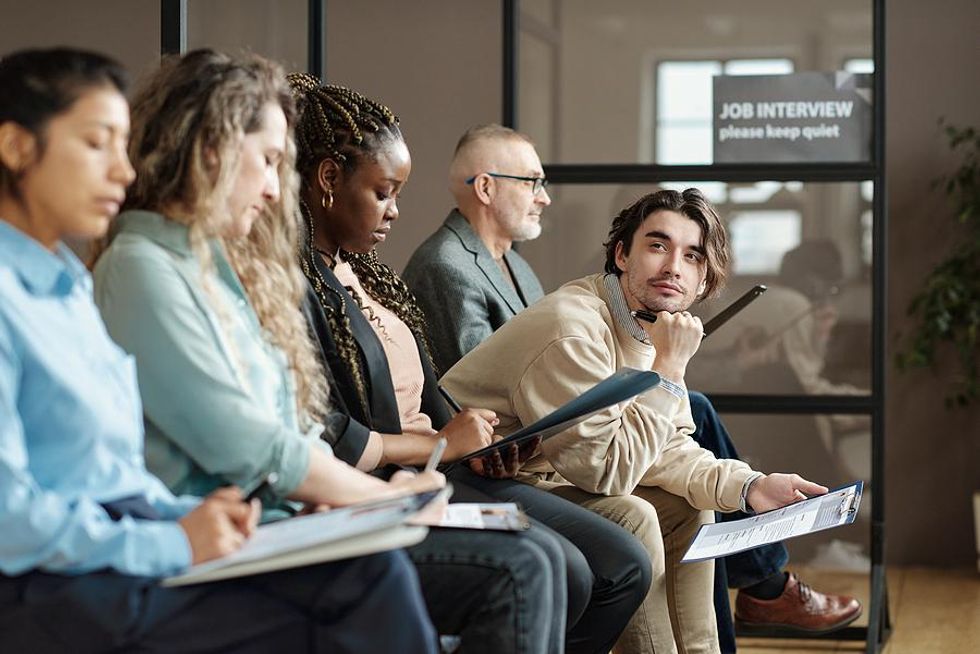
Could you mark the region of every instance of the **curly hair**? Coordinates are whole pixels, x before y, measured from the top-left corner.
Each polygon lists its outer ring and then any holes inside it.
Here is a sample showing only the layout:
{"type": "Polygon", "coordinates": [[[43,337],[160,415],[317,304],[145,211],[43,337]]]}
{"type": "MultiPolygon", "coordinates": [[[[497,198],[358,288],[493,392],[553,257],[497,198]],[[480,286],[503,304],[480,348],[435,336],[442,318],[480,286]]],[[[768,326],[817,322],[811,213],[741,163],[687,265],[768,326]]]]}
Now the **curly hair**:
{"type": "Polygon", "coordinates": [[[648,216],[655,212],[664,210],[677,212],[698,223],[701,229],[703,246],[706,254],[706,267],[705,288],[699,300],[718,295],[727,280],[730,255],[727,234],[719,215],[699,189],[689,188],[681,192],[670,190],[662,190],[647,194],[625,208],[614,217],[604,246],[606,255],[605,272],[618,275],[622,273],[616,263],[616,247],[622,242],[625,255],[629,253],[636,232],[648,216]]]}
{"type": "MultiPolygon", "coordinates": [[[[403,138],[398,126],[398,119],[389,108],[345,87],[330,85],[321,86],[319,80],[307,74],[293,73],[287,77],[298,102],[300,116],[297,127],[297,167],[307,184],[315,176],[317,168],[324,159],[331,159],[346,171],[354,170],[366,157],[371,158],[386,144],[403,138]]],[[[423,355],[432,363],[424,314],[407,286],[390,267],[380,262],[375,251],[365,254],[353,253],[341,250],[340,257],[349,264],[366,292],[405,323],[422,345],[423,355]]],[[[322,280],[314,259],[319,256],[314,245],[313,231],[328,227],[315,225],[309,208],[304,206],[303,212],[308,230],[302,267],[317,295],[337,344],[338,353],[351,373],[363,406],[368,406],[361,360],[349,321],[344,313],[345,299],[322,280]],[[340,299],[340,312],[335,308],[326,293],[340,299]]],[[[347,287],[358,307],[367,314],[368,319],[378,321],[354,289],[347,287]]]]}
{"type": "MultiPolygon", "coordinates": [[[[200,263],[206,292],[213,283],[213,261],[209,240],[222,246],[240,279],[268,339],[286,354],[297,385],[297,410],[302,417],[315,419],[325,415],[328,396],[325,377],[300,310],[305,284],[296,262],[298,185],[291,131],[297,117],[294,103],[280,66],[259,56],[234,57],[205,48],[169,58],[143,84],[133,98],[130,156],[138,178],[129,191],[125,207],[156,211],[188,226],[190,245],[200,263]],[[285,157],[279,166],[280,200],[267,206],[245,238],[227,239],[221,236],[232,219],[227,204],[238,172],[242,137],[262,128],[263,110],[269,102],[282,108],[289,128],[285,157]]],[[[215,309],[221,319],[221,304],[216,302],[215,309]]]]}

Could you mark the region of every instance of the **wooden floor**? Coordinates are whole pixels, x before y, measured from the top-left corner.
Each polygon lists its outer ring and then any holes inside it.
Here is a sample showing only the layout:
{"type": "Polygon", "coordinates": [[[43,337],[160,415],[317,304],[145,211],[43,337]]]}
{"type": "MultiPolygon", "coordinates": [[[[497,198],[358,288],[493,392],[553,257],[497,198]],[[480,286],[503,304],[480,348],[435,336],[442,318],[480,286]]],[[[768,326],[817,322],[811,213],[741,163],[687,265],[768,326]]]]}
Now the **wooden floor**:
{"type": "MultiPolygon", "coordinates": [[[[887,574],[893,632],[884,650],[884,654],[980,654],[980,575],[974,570],[941,570],[918,568],[892,568],[887,574]]],[[[835,652],[864,652],[865,643],[853,641],[750,639],[739,639],[739,654],[825,654],[835,652]]],[[[822,591],[851,594],[860,598],[867,612],[869,591],[867,575],[795,569],[807,583],[822,591]]],[[[853,624],[867,626],[867,614],[853,624]]]]}

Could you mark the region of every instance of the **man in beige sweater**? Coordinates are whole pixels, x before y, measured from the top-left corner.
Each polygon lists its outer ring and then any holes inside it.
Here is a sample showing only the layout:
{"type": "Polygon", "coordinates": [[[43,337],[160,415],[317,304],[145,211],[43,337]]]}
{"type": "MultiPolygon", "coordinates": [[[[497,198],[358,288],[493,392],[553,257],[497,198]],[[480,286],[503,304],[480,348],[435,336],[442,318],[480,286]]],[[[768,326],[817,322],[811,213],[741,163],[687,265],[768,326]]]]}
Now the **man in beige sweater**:
{"type": "MultiPolygon", "coordinates": [[[[728,260],[727,236],[716,212],[698,190],[661,191],[643,197],[614,219],[607,246],[606,274],[593,275],[569,283],[516,316],[447,372],[442,382],[463,405],[481,405],[497,412],[500,433],[505,435],[544,416],[624,366],[659,372],[662,385],[628,402],[613,406],[546,442],[535,456],[524,462],[519,478],[588,508],[626,527],[644,543],[653,561],[654,579],[649,595],[618,642],[621,652],[718,652],[718,642],[711,596],[713,563],[679,564],[682,553],[701,524],[713,521],[712,511],[769,510],[828,489],[791,474],[763,475],[737,460],[719,460],[689,438],[694,428],[684,381],[686,367],[702,340],[702,322],[685,311],[695,300],[711,295],[723,286],[728,260]],[[641,308],[658,314],[655,323],[639,322],[629,313],[641,308]]],[[[848,622],[861,608],[847,598],[825,597],[833,618],[848,622]]]]}

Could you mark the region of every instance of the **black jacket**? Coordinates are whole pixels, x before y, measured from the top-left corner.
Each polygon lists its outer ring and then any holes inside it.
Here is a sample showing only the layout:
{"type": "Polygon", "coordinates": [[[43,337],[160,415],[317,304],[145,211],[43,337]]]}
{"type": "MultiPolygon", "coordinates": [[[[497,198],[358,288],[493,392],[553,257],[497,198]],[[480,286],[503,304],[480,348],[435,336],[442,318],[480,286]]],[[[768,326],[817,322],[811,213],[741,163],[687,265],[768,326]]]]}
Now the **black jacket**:
{"type": "MultiPolygon", "coordinates": [[[[363,407],[358,395],[352,372],[340,357],[334,336],[312,285],[308,284],[304,310],[312,332],[319,345],[324,364],[330,374],[330,397],[335,415],[327,421],[329,428],[325,436],[337,456],[353,466],[363,453],[371,430],[383,433],[401,433],[399,413],[390,370],[381,342],[349,293],[323,261],[316,257],[317,268],[329,287],[343,296],[347,315],[357,344],[369,406],[363,407]]],[[[422,347],[418,344],[424,377],[421,411],[429,416],[435,429],[440,429],[452,418],[448,407],[438,391],[436,374],[422,347]]],[[[340,298],[329,290],[323,294],[336,310],[340,310],[340,298]]]]}

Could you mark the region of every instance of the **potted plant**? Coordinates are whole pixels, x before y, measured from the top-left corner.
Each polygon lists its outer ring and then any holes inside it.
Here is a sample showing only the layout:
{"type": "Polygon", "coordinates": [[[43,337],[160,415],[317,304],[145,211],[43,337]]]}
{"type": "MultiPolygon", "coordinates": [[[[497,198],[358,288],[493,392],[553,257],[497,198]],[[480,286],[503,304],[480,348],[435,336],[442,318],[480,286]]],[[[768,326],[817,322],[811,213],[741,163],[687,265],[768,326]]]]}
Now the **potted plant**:
{"type": "Polygon", "coordinates": [[[916,327],[903,351],[899,352],[896,360],[900,370],[934,365],[937,349],[953,347],[959,357],[947,397],[947,406],[966,406],[980,398],[980,380],[978,376],[978,365],[980,337],[980,133],[973,127],[960,128],[944,124],[941,118],[940,124],[952,150],[962,156],[959,166],[949,174],[935,180],[934,185],[942,188],[954,207],[956,220],[966,231],[948,256],[935,267],[925,280],[924,286],[910,303],[907,313],[916,320],[916,327]]]}

